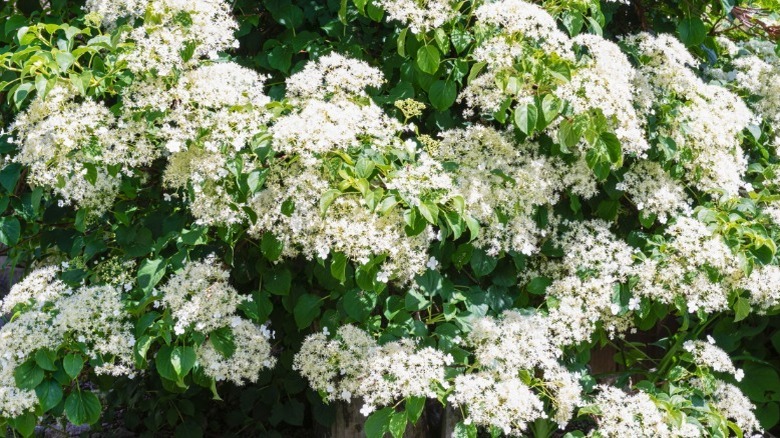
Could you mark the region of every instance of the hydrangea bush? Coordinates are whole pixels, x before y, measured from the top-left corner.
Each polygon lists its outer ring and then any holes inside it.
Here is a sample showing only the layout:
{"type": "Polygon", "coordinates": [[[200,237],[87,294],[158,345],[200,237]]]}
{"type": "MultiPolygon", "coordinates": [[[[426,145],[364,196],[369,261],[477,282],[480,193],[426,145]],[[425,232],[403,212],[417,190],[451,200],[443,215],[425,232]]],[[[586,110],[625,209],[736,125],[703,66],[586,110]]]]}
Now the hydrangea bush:
{"type": "Polygon", "coordinates": [[[369,438],[440,433],[444,436],[621,437],[760,436],[780,422],[780,263],[776,250],[780,234],[780,25],[780,5],[773,1],[421,0],[197,0],[22,0],[4,5],[0,18],[0,254],[26,274],[0,301],[0,426],[23,436],[67,422],[111,434],[118,428],[137,434],[288,436],[321,434],[334,424],[337,410],[359,409],[361,429],[369,438]]]}

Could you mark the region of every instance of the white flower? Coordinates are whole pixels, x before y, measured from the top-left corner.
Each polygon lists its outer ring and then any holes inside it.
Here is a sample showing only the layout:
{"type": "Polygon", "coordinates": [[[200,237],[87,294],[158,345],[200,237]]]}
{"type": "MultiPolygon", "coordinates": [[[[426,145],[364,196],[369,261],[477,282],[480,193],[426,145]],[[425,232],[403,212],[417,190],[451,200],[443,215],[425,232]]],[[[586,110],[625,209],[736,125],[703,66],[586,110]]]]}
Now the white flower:
{"type": "Polygon", "coordinates": [[[376,280],[379,282],[383,283],[387,283],[389,280],[389,273],[385,271],[379,271],[377,274],[376,280]]]}

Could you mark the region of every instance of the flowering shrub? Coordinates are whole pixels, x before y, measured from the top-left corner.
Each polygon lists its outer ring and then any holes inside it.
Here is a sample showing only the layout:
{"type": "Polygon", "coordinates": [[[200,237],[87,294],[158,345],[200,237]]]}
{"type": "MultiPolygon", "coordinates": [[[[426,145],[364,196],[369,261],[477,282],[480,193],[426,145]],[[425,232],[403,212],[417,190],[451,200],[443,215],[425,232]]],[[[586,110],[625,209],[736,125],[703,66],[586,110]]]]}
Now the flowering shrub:
{"type": "Polygon", "coordinates": [[[318,2],[295,0],[12,1],[0,13],[0,254],[26,274],[0,301],[0,425],[24,436],[65,421],[111,434],[118,427],[137,434],[282,436],[313,432],[334,424],[336,406],[357,406],[369,438],[441,432],[446,436],[625,437],[759,436],[780,423],[780,263],[776,252],[780,231],[780,119],[777,5],[774,1],[660,1],[648,10],[642,1],[552,0],[349,0],[318,2]]]}

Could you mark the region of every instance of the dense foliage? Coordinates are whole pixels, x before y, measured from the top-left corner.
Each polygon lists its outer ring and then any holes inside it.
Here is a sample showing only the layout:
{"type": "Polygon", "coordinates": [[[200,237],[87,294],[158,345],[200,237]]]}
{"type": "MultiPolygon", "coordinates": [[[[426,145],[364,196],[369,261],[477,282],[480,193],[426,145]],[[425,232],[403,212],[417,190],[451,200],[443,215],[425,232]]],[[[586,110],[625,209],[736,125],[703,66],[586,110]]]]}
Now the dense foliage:
{"type": "Polygon", "coordinates": [[[422,427],[458,436],[675,437],[757,435],[780,422],[780,268],[776,247],[780,237],[780,105],[779,4],[773,1],[419,0],[89,0],[85,2],[20,0],[2,6],[0,31],[0,254],[26,274],[0,302],[0,425],[22,436],[66,422],[112,433],[118,428],[138,434],[311,436],[333,425],[336,406],[358,405],[368,437],[402,436],[422,427]],[[456,416],[451,431],[441,417],[456,416]]]}

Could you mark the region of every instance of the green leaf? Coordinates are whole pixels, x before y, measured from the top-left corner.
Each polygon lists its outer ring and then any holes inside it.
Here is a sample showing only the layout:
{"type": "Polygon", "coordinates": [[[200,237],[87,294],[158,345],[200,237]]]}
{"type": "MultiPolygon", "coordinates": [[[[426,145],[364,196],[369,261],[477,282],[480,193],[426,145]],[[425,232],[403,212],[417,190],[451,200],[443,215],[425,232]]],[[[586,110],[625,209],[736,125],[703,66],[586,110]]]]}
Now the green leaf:
{"type": "Polygon", "coordinates": [[[325,192],[322,196],[319,203],[320,214],[324,217],[329,207],[342,192],[336,189],[330,189],[325,192]]]}
{"type": "Polygon", "coordinates": [[[9,246],[15,245],[19,240],[21,233],[21,225],[19,221],[16,217],[0,217],[0,243],[9,246]]]}
{"type": "Polygon", "coordinates": [[[137,282],[142,291],[146,293],[151,292],[154,287],[158,284],[165,274],[167,265],[165,259],[147,259],[142,262],[138,272],[137,282]]]}
{"type": "Polygon", "coordinates": [[[470,233],[470,237],[469,242],[473,241],[479,236],[480,226],[479,222],[471,216],[466,216],[463,218],[466,223],[470,233]]]}
{"type": "Polygon", "coordinates": [[[309,326],[319,315],[322,304],[322,300],[318,296],[310,294],[305,294],[298,298],[293,311],[295,321],[298,328],[303,329],[309,326]]]}
{"type": "Polygon", "coordinates": [[[440,62],[440,52],[434,45],[424,45],[418,49],[416,61],[419,68],[424,72],[430,74],[434,74],[438,69],[440,62]]]}
{"type": "Polygon", "coordinates": [[[47,93],[47,89],[49,81],[47,79],[45,75],[38,75],[35,79],[35,89],[39,96],[45,97],[47,93]]]}
{"type": "Polygon", "coordinates": [[[438,28],[434,30],[434,39],[437,45],[440,49],[442,53],[449,53],[449,38],[447,33],[443,28],[438,28]]]}
{"type": "Polygon", "coordinates": [[[476,425],[472,424],[467,425],[462,422],[456,424],[452,434],[452,438],[477,438],[477,430],[476,425]]]}
{"type": "Polygon", "coordinates": [[[495,257],[487,255],[483,249],[475,249],[472,253],[470,264],[476,276],[481,277],[488,275],[496,268],[498,261],[495,257]]]}
{"type": "Polygon", "coordinates": [[[456,28],[451,31],[450,36],[451,41],[457,53],[459,54],[466,50],[473,39],[470,33],[464,30],[458,29],[456,28]]]}
{"type": "MultiPolygon", "coordinates": [[[[37,415],[32,412],[27,412],[15,418],[8,420],[10,426],[17,431],[24,437],[28,437],[32,436],[35,430],[35,426],[37,425],[38,419],[37,415]]],[[[2,425],[1,421],[0,425],[2,425]]]]}
{"type": "Polygon", "coordinates": [[[71,53],[67,52],[58,52],[55,56],[55,60],[59,67],[61,72],[65,72],[72,66],[75,61],[74,57],[71,53]]]}
{"type": "Polygon", "coordinates": [[[584,19],[581,13],[577,11],[565,11],[562,16],[562,21],[564,26],[572,37],[576,36],[581,30],[584,24],[584,19]]]}
{"type": "Polygon", "coordinates": [[[335,252],[333,255],[333,259],[331,263],[330,270],[332,276],[338,280],[342,285],[346,280],[346,269],[348,258],[343,253],[339,252],[335,252]]]}
{"type": "Polygon", "coordinates": [[[571,120],[565,119],[560,123],[558,133],[558,141],[561,147],[561,150],[566,153],[569,152],[569,149],[577,145],[582,137],[583,131],[583,127],[581,123],[577,123],[571,120]]]}
{"type": "Polygon", "coordinates": [[[74,425],[95,424],[100,418],[102,408],[98,398],[93,392],[77,390],[71,393],[65,401],[65,413],[69,421],[74,425]]]}
{"type": "Polygon", "coordinates": [[[561,100],[550,94],[546,94],[541,100],[542,118],[540,116],[537,128],[541,130],[547,127],[560,113],[563,105],[561,100]]]}
{"type": "Polygon", "coordinates": [[[29,389],[31,390],[38,386],[44,379],[44,370],[38,366],[34,360],[28,360],[14,370],[14,379],[17,387],[24,389],[29,389]]]}
{"type": "Polygon", "coordinates": [[[603,36],[603,30],[601,24],[596,20],[592,17],[588,16],[586,19],[591,32],[592,33],[599,36],[603,36]]]}
{"type": "Polygon", "coordinates": [[[604,132],[600,134],[600,139],[606,148],[609,158],[612,163],[618,163],[622,161],[622,149],[621,144],[619,140],[615,134],[608,132],[604,132]]]}
{"type": "Polygon", "coordinates": [[[340,7],[338,11],[338,15],[339,21],[343,24],[347,24],[347,7],[348,1],[346,0],[341,0],[340,7]]]}
{"type": "Polygon", "coordinates": [[[178,377],[176,372],[174,369],[171,361],[172,347],[164,344],[158,351],[155,357],[155,364],[157,373],[163,378],[173,381],[177,381],[178,377]]]}
{"type": "Polygon", "coordinates": [[[222,354],[224,357],[228,358],[232,357],[236,350],[236,346],[233,331],[228,327],[223,327],[213,331],[209,334],[209,338],[215,350],[222,354]]]}
{"type": "Polygon", "coordinates": [[[292,64],[292,49],[286,46],[278,45],[273,48],[267,56],[269,66],[284,73],[288,72],[292,64]]]}
{"type": "Polygon", "coordinates": [[[149,349],[153,343],[154,340],[155,339],[147,335],[139,337],[134,346],[134,360],[137,368],[141,369],[145,369],[147,365],[146,362],[146,356],[149,349]]]}
{"type": "Polygon", "coordinates": [[[743,297],[739,297],[736,302],[734,306],[734,310],[735,314],[734,322],[740,321],[746,318],[750,314],[751,308],[749,300],[743,297]]]}
{"type": "Polygon", "coordinates": [[[440,111],[448,110],[454,103],[457,96],[457,88],[454,82],[449,80],[445,81],[441,80],[437,80],[430,86],[428,94],[429,95],[429,99],[434,108],[440,111]]]}
{"type": "Polygon", "coordinates": [[[291,287],[292,276],[288,268],[281,267],[277,268],[266,272],[263,277],[265,289],[275,295],[288,295],[291,287]]]}
{"type": "Polygon", "coordinates": [[[255,193],[259,191],[262,187],[265,181],[267,172],[263,170],[258,169],[258,170],[251,171],[247,177],[247,184],[251,193],[255,193]]]}
{"type": "Polygon", "coordinates": [[[421,213],[419,208],[404,211],[404,220],[406,224],[405,229],[407,236],[413,236],[417,235],[421,233],[425,230],[428,223],[426,219],[422,214],[418,214],[419,211],[421,213]]]}
{"type": "Polygon", "coordinates": [[[354,289],[345,293],[343,300],[344,309],[349,317],[360,323],[364,322],[373,311],[375,302],[371,298],[370,293],[358,289],[354,289]]]}
{"type": "Polygon", "coordinates": [[[266,0],[264,3],[266,7],[275,21],[289,28],[297,28],[303,23],[304,17],[303,10],[299,7],[295,5],[289,0],[266,0]]]}
{"type": "Polygon", "coordinates": [[[187,245],[193,246],[207,243],[206,236],[208,232],[208,227],[198,227],[196,226],[191,229],[183,229],[180,236],[181,242],[187,245]]]}
{"type": "Polygon", "coordinates": [[[3,167],[0,171],[0,185],[10,194],[14,193],[14,191],[20,176],[22,168],[18,163],[12,163],[3,167]]]}
{"type": "Polygon", "coordinates": [[[612,221],[616,219],[618,215],[619,211],[620,204],[618,201],[610,200],[605,200],[600,202],[598,206],[596,211],[596,215],[600,218],[608,221],[612,221]]]}
{"type": "Polygon", "coordinates": [[[601,181],[606,180],[610,173],[610,168],[609,157],[603,155],[595,148],[587,151],[585,159],[588,166],[593,172],[596,177],[601,181]]]}
{"type": "Polygon", "coordinates": [[[439,272],[428,269],[425,273],[416,277],[415,281],[426,296],[433,296],[439,294],[443,289],[443,278],[439,272]]]}
{"type": "MultiPolygon", "coordinates": [[[[406,58],[406,39],[408,31],[408,28],[403,28],[400,32],[398,37],[396,41],[397,43],[397,52],[402,58],[406,58]]],[[[365,2],[365,0],[355,0],[356,6],[359,1],[365,2]]]]}
{"type": "Polygon", "coordinates": [[[367,8],[366,8],[369,18],[376,22],[381,22],[384,14],[384,9],[378,6],[375,1],[372,1],[367,4],[367,8]]]}
{"type": "Polygon", "coordinates": [[[54,363],[56,359],[56,355],[55,353],[45,349],[41,349],[36,352],[34,358],[37,365],[41,368],[47,371],[56,371],[57,369],[54,363]]]}
{"type": "Polygon", "coordinates": [[[474,248],[471,244],[466,243],[459,245],[455,251],[452,256],[452,263],[459,269],[463,267],[467,263],[470,261],[474,248]]]}
{"type": "Polygon", "coordinates": [[[406,399],[405,408],[408,420],[413,424],[417,422],[421,416],[425,405],[426,399],[423,397],[411,397],[406,399]]]}
{"type": "Polygon", "coordinates": [[[534,131],[538,121],[539,112],[536,106],[532,103],[517,105],[514,111],[514,123],[517,128],[526,135],[530,135],[534,131]]]}
{"type": "Polygon", "coordinates": [[[395,410],[391,407],[386,407],[376,411],[369,415],[365,423],[364,430],[366,434],[366,438],[383,438],[385,433],[389,432],[390,422],[391,417],[395,410]]]}
{"type": "Polygon", "coordinates": [[[644,211],[640,211],[639,214],[639,219],[640,223],[644,228],[648,228],[652,227],[655,222],[657,218],[657,214],[648,213],[644,211]]]}
{"type": "Polygon", "coordinates": [[[17,110],[20,110],[24,102],[29,96],[35,85],[31,82],[27,82],[19,85],[14,91],[13,96],[14,104],[17,110]]]}
{"type": "Polygon", "coordinates": [[[177,346],[172,349],[170,355],[170,361],[173,369],[177,376],[181,379],[189,373],[195,364],[197,359],[194,348],[189,346],[177,346]]]}
{"type": "Polygon", "coordinates": [[[696,46],[704,42],[706,35],[706,26],[700,18],[693,17],[684,19],[678,25],[677,30],[681,40],[687,47],[696,46]]]}
{"type": "Polygon", "coordinates": [[[81,355],[74,353],[70,353],[63,358],[63,367],[67,375],[72,379],[76,379],[82,371],[84,365],[84,361],[81,355]]]}
{"type": "Polygon", "coordinates": [[[365,157],[360,157],[357,162],[355,166],[355,172],[358,177],[366,179],[371,176],[376,166],[373,161],[365,157]]]}
{"type": "Polygon", "coordinates": [[[408,311],[418,311],[427,308],[430,303],[428,299],[424,296],[414,289],[409,289],[406,293],[404,298],[405,304],[405,309],[408,311]]]}
{"type": "Polygon", "coordinates": [[[393,412],[389,422],[389,430],[391,434],[394,438],[402,438],[406,429],[407,423],[407,416],[402,412],[393,412]]]}
{"type": "Polygon", "coordinates": [[[35,389],[36,395],[43,410],[45,412],[50,410],[57,406],[61,401],[63,397],[63,392],[59,383],[54,380],[48,379],[40,383],[35,389]]]}
{"type": "Polygon", "coordinates": [[[284,246],[283,242],[276,238],[274,234],[270,232],[265,232],[262,237],[261,242],[261,251],[266,258],[271,261],[275,261],[279,259],[283,251],[284,246]]]}
{"type": "Polygon", "coordinates": [[[425,219],[428,222],[434,225],[438,224],[437,223],[438,212],[438,208],[436,205],[429,202],[421,202],[417,207],[418,210],[425,219]]]}
{"type": "Polygon", "coordinates": [[[530,281],[526,287],[527,291],[532,294],[539,295],[543,295],[545,292],[547,287],[552,284],[552,280],[546,277],[535,277],[530,281]]]}

